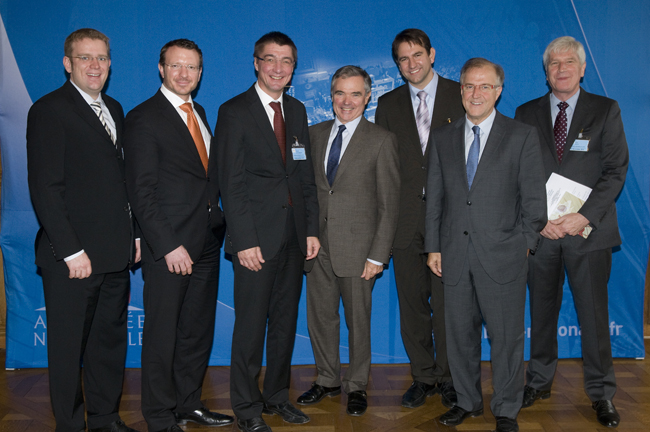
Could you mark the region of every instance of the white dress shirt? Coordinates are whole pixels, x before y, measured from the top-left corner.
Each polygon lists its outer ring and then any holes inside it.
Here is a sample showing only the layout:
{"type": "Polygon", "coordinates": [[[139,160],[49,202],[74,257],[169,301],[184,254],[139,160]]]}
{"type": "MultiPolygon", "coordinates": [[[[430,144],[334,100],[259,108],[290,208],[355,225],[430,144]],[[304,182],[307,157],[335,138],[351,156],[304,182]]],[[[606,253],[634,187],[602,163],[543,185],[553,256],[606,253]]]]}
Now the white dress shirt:
{"type": "MultiPolygon", "coordinates": [[[[478,125],[480,129],[480,141],[479,162],[486,145],[496,114],[496,109],[493,109],[490,115],[478,125]]],[[[466,118],[465,127],[465,160],[467,163],[470,148],[474,140],[474,131],[471,129],[476,125],[466,118]]]]}

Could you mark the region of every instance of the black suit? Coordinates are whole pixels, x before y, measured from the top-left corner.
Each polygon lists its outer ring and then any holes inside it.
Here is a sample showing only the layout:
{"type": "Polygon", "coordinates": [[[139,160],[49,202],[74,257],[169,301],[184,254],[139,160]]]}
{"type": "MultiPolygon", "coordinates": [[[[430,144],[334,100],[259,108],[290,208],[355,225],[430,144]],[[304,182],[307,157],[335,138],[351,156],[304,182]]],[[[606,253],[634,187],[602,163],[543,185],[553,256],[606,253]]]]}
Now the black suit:
{"type": "MultiPolygon", "coordinates": [[[[144,298],[145,320],[142,355],[142,410],[150,430],[164,429],[176,423],[172,412],[187,413],[203,407],[200,400],[203,379],[208,362],[213,339],[218,283],[220,246],[222,239],[217,237],[223,224],[223,217],[218,205],[219,190],[214,149],[211,148],[207,175],[188,127],[176,109],[160,91],[128,113],[125,124],[125,152],[127,171],[127,186],[135,217],[142,234],[142,266],[145,283],[144,298]],[[192,274],[185,276],[169,272],[164,256],[183,245],[193,261],[192,274]]],[[[206,128],[208,124],[204,109],[194,101],[194,108],[206,128]]]]}
{"type": "Polygon", "coordinates": [[[619,108],[616,101],[581,90],[569,128],[562,164],[558,163],[555,147],[549,94],[520,106],[516,112],[516,119],[538,127],[546,179],[554,172],[594,189],[579,212],[588,219],[593,228],[587,239],[579,235],[556,240],[542,238],[538,251],[530,261],[529,283],[531,315],[531,357],[527,371],[527,384],[538,390],[550,390],[557,365],[557,323],[562,300],[565,269],[568,276],[581,328],[585,391],[592,401],[613,398],[616,388],[609,332],[607,283],[610,275],[612,247],[622,244],[617,223],[615,200],[624,183],[628,164],[628,150],[619,108]],[[580,132],[590,140],[587,153],[569,150],[580,132]]]}
{"type": "Polygon", "coordinates": [[[62,87],[38,100],[29,111],[27,127],[28,177],[33,204],[42,226],[36,237],[36,263],[42,271],[48,324],[48,356],[51,399],[58,430],[80,431],[84,429],[84,401],[81,389],[80,360],[84,365],[84,383],[89,428],[98,428],[119,419],[118,408],[121,395],[127,336],[126,321],[129,280],[127,267],[132,244],[131,227],[124,177],[124,163],[121,150],[123,112],[119,103],[106,95],[101,95],[115,123],[117,133],[115,145],[94,111],[70,82],[66,82],[62,87]],[[63,259],[83,250],[91,261],[92,275],[85,279],[68,279],[69,270],[63,259]]]}
{"type": "Polygon", "coordinates": [[[290,378],[290,368],[302,282],[302,268],[307,249],[306,237],[311,236],[318,237],[318,204],[313,172],[306,112],[302,103],[286,94],[282,97],[286,130],[286,167],[283,162],[280,149],[270,121],[254,86],[247,91],[226,102],[220,107],[215,132],[222,197],[228,228],[225,249],[232,255],[235,275],[234,296],[236,316],[233,337],[231,369],[231,402],[237,418],[248,419],[261,415],[263,402],[274,405],[287,401],[290,378]],[[254,272],[242,266],[236,254],[241,251],[259,246],[265,262],[259,272],[254,272]],[[263,394],[259,391],[257,379],[261,367],[268,316],[267,365],[263,394]],[[296,138],[305,148],[306,160],[293,160],[291,148],[296,138]]]}
{"type": "MultiPolygon", "coordinates": [[[[432,273],[426,264],[427,256],[424,252],[425,203],[422,190],[426,186],[429,146],[423,156],[408,83],[379,98],[376,114],[376,123],[395,133],[398,137],[401,185],[398,224],[392,252],[400,307],[401,333],[405,348],[410,359],[413,379],[428,384],[450,380],[446,346],[443,287],[440,279],[432,273]],[[432,334],[435,334],[435,351],[432,334]]],[[[455,120],[465,115],[461,100],[459,83],[439,76],[434,107],[431,122],[431,130],[455,120]]]]}

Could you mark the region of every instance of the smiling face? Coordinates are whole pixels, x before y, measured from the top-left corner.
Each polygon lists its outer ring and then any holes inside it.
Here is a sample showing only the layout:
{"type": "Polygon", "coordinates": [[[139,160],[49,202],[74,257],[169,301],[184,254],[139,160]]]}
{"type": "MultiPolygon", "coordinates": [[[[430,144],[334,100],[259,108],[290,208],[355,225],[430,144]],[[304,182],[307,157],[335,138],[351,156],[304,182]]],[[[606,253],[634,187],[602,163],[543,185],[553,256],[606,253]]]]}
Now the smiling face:
{"type": "Polygon", "coordinates": [[[463,78],[462,84],[470,84],[474,85],[473,91],[466,91],[461,86],[461,92],[462,100],[468,119],[477,126],[491,114],[498,99],[502,91],[502,86],[496,87],[498,83],[498,78],[496,72],[492,66],[483,66],[474,68],[468,70],[463,78]],[[495,87],[485,91],[480,88],[481,84],[495,85],[495,87]]]}
{"type": "Polygon", "coordinates": [[[364,79],[360,76],[352,76],[347,78],[341,77],[335,80],[332,90],[332,100],[334,113],[341,123],[345,124],[361,116],[369,100],[371,93],[366,93],[364,85],[364,79]]]}
{"type": "Polygon", "coordinates": [[[547,79],[555,96],[562,101],[566,101],[578,91],[581,79],[585,74],[586,63],[580,65],[580,61],[578,55],[572,50],[561,52],[550,52],[547,65],[547,79]]]}
{"type": "Polygon", "coordinates": [[[258,56],[266,61],[259,60],[256,56],[254,60],[255,69],[258,73],[258,82],[261,89],[273,98],[277,100],[288,85],[291,79],[293,73],[295,60],[293,54],[291,46],[287,45],[279,45],[275,43],[267,43],[258,56]]]}
{"type": "Polygon", "coordinates": [[[172,46],[165,52],[165,64],[159,64],[158,67],[165,87],[187,102],[191,93],[197,86],[201,76],[202,69],[199,67],[198,71],[193,72],[184,67],[188,65],[199,66],[201,65],[200,57],[197,51],[183,48],[176,46],[172,46]],[[167,65],[183,65],[178,70],[174,70],[167,65]]]}
{"type": "Polygon", "coordinates": [[[73,41],[71,57],[64,56],[63,61],[65,69],[70,75],[70,80],[83,91],[95,99],[98,97],[108,77],[111,62],[109,57],[107,45],[103,40],[96,39],[85,38],[74,42],[73,41]],[[87,62],[77,57],[88,57],[87,62]],[[104,58],[109,60],[99,62],[98,58],[104,58]]]}
{"type": "Polygon", "coordinates": [[[434,75],[432,67],[435,57],[435,51],[432,47],[428,53],[425,48],[419,45],[404,42],[399,45],[397,52],[397,64],[402,75],[410,84],[419,89],[422,89],[428,85],[434,75]]]}

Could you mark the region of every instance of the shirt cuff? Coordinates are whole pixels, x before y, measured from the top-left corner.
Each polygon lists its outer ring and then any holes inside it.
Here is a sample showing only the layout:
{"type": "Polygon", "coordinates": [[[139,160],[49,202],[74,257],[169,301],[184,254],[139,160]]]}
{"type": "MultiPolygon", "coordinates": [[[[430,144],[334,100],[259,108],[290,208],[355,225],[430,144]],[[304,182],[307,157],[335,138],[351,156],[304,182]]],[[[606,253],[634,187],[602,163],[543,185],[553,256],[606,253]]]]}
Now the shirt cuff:
{"type": "Polygon", "coordinates": [[[66,262],[70,261],[82,255],[85,251],[82,249],[82,250],[76,253],[65,258],[64,259],[65,263],[66,262]]]}
{"type": "Polygon", "coordinates": [[[367,258],[367,261],[371,263],[379,266],[383,266],[385,264],[371,259],[369,258],[367,258]]]}

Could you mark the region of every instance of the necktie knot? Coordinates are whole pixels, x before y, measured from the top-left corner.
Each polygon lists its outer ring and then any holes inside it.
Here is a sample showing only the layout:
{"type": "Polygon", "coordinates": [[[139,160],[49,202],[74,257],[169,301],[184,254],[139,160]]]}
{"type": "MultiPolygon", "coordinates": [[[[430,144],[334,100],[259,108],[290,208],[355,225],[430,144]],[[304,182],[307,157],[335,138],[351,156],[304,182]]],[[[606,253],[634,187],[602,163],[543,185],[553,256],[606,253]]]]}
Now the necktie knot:
{"type": "Polygon", "coordinates": [[[188,114],[191,112],[193,112],[192,104],[188,102],[183,104],[178,107],[183,111],[188,114]]]}
{"type": "Polygon", "coordinates": [[[478,126],[473,126],[472,129],[475,135],[479,135],[480,133],[480,127],[478,126]]]}
{"type": "Polygon", "coordinates": [[[417,92],[417,94],[418,98],[422,101],[425,101],[427,94],[424,90],[417,92]]]}
{"type": "Polygon", "coordinates": [[[342,134],[342,132],[346,130],[346,126],[343,124],[339,126],[339,132],[337,133],[342,134]]]}
{"type": "Polygon", "coordinates": [[[279,114],[281,115],[282,114],[281,107],[281,103],[279,102],[271,102],[270,105],[276,115],[279,114]]]}
{"type": "Polygon", "coordinates": [[[569,106],[569,104],[567,102],[563,101],[559,103],[558,106],[560,110],[561,111],[565,111],[569,106]]]}

